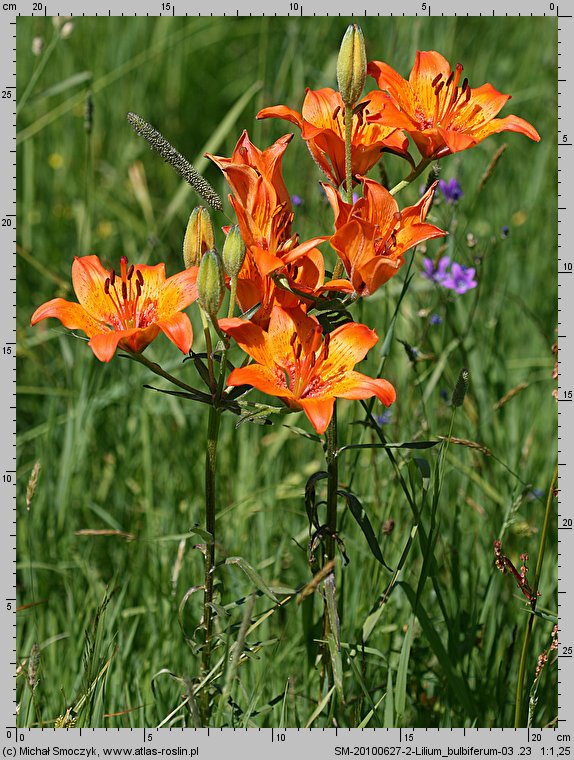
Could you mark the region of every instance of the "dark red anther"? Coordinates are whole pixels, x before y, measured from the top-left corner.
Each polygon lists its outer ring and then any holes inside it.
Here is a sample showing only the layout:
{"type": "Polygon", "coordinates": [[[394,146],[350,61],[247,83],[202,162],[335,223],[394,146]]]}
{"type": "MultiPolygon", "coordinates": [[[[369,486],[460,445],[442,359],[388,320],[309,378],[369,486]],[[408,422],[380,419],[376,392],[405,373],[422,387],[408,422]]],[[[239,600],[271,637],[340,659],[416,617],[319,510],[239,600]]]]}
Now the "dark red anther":
{"type": "Polygon", "coordinates": [[[115,282],[116,274],[114,269],[111,269],[110,274],[110,284],[113,288],[115,282]]]}
{"type": "MultiPolygon", "coordinates": [[[[435,88],[435,96],[438,97],[445,83],[443,82],[445,81],[441,81],[439,85],[435,88]]],[[[447,86],[448,88],[448,83],[447,86]]]]}
{"type": "Polygon", "coordinates": [[[140,270],[137,270],[136,273],[137,280],[141,287],[143,287],[144,281],[143,275],[142,274],[140,270]]]}
{"type": "Polygon", "coordinates": [[[292,271],[292,275],[293,279],[296,279],[298,274],[299,269],[298,268],[297,266],[294,266],[292,271]]]}
{"type": "Polygon", "coordinates": [[[104,285],[104,291],[106,295],[109,295],[110,283],[110,278],[107,278],[104,285]]]}
{"type": "Polygon", "coordinates": [[[302,346],[299,342],[295,351],[295,356],[297,360],[299,360],[302,352],[302,346]]]}
{"type": "Polygon", "coordinates": [[[446,85],[447,89],[450,86],[454,78],[454,72],[451,72],[447,80],[446,85]]]}
{"type": "Polygon", "coordinates": [[[466,91],[465,98],[467,104],[471,97],[471,89],[469,86],[466,91]]]}
{"type": "Polygon", "coordinates": [[[141,296],[142,288],[140,283],[139,280],[136,283],[136,293],[138,298],[141,296]]]}
{"type": "Polygon", "coordinates": [[[433,79],[432,83],[432,87],[434,88],[442,78],[442,74],[440,73],[433,79]]]}
{"type": "Polygon", "coordinates": [[[468,78],[465,77],[464,81],[463,79],[462,92],[464,94],[469,86],[468,78]]]}
{"type": "Polygon", "coordinates": [[[393,245],[396,246],[397,244],[397,237],[395,232],[394,231],[391,233],[391,237],[393,245]]]}
{"type": "Polygon", "coordinates": [[[132,278],[134,271],[135,268],[133,264],[129,267],[129,269],[127,273],[127,279],[130,280],[132,278]]]}
{"type": "Polygon", "coordinates": [[[126,285],[125,281],[122,281],[122,297],[124,301],[126,301],[128,297],[127,285],[126,285]]]}
{"type": "Polygon", "coordinates": [[[297,333],[293,333],[293,334],[291,337],[289,342],[291,346],[294,346],[295,342],[297,339],[297,333]]]}
{"type": "Polygon", "coordinates": [[[329,355],[330,337],[330,333],[326,333],[324,341],[323,356],[323,361],[326,361],[329,355]]]}
{"type": "Polygon", "coordinates": [[[341,106],[337,106],[334,111],[332,117],[334,121],[337,119],[338,115],[341,110],[341,106]]]}

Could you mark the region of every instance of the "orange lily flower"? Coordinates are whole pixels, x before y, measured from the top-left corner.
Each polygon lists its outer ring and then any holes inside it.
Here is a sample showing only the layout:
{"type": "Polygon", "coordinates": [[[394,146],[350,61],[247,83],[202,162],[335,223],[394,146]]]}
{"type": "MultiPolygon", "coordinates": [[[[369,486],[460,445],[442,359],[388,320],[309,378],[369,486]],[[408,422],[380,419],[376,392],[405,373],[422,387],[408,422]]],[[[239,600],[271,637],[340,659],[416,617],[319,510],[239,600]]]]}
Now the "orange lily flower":
{"type": "Polygon", "coordinates": [[[79,303],[56,298],[41,305],[32,316],[31,325],[49,317],[57,317],[68,329],[81,329],[90,338],[89,345],[98,359],[109,362],[118,347],[140,354],[162,331],[184,354],[189,352],[193,338],[191,322],[181,311],[197,298],[196,281],[198,267],[193,267],[165,279],[165,264],[128,266],[127,258],[123,256],[120,261],[120,275],[116,275],[115,270],[106,270],[96,255],[75,257],[72,267],[72,283],[79,303]]]}
{"type": "Polygon", "coordinates": [[[378,61],[369,62],[367,72],[376,79],[379,87],[391,95],[392,101],[376,118],[378,123],[403,129],[411,135],[423,157],[430,159],[442,157],[474,146],[490,135],[504,131],[520,132],[536,142],[541,138],[534,127],[522,118],[512,115],[500,119],[494,118],[511,96],[499,92],[489,83],[472,90],[465,77],[462,87],[458,87],[463,67],[457,63],[454,73],[444,57],[435,51],[417,51],[415,63],[407,81],[386,63],[378,61]]]}
{"type": "MultiPolygon", "coordinates": [[[[263,327],[267,327],[273,307],[278,304],[286,308],[293,308],[306,303],[302,296],[298,296],[276,285],[272,277],[268,276],[261,276],[253,259],[248,253],[238,277],[237,290],[237,300],[243,312],[247,312],[259,303],[260,307],[251,319],[263,327]]],[[[296,263],[285,264],[280,271],[290,287],[298,291],[316,295],[323,284],[325,275],[323,255],[317,248],[313,248],[298,259],[296,263]]]]}
{"type": "Polygon", "coordinates": [[[253,358],[255,363],[232,371],[227,382],[232,386],[248,384],[267,394],[280,397],[286,405],[295,410],[303,410],[318,434],[325,432],[332,417],[335,397],[350,399],[363,399],[375,396],[388,407],[395,399],[395,390],[387,380],[371,378],[353,370],[354,365],[363,358],[378,339],[375,331],[362,324],[348,323],[323,336],[321,327],[316,320],[298,309],[289,311],[276,306],[272,312],[267,333],[258,325],[236,318],[218,320],[221,329],[234,338],[240,347],[253,358]]]}
{"type": "Polygon", "coordinates": [[[446,231],[425,222],[438,181],[434,183],[415,205],[400,210],[393,196],[381,185],[373,180],[361,178],[364,196],[351,206],[343,201],[337,191],[325,183],[324,188],[334,211],[336,231],[330,242],[342,260],[354,290],[361,296],[370,295],[397,273],[404,262],[403,257],[407,250],[426,240],[446,235],[446,231]]]}
{"type": "MultiPolygon", "coordinates": [[[[323,88],[318,90],[307,89],[301,113],[282,105],[264,108],[257,114],[257,118],[282,118],[298,126],[313,158],[331,182],[338,188],[345,180],[345,147],[344,106],[340,93],[330,88],[323,88]]],[[[407,151],[408,141],[405,135],[394,127],[389,127],[379,123],[369,123],[368,119],[381,111],[390,100],[388,96],[378,91],[373,91],[357,104],[353,118],[352,141],[352,177],[365,174],[376,164],[384,151],[405,155],[407,151]]]]}
{"type": "Polygon", "coordinates": [[[291,226],[294,216],[289,195],[283,180],[281,166],[282,157],[293,135],[285,135],[263,152],[251,143],[246,130],[243,131],[230,159],[206,154],[224,173],[233,193],[229,199],[236,213],[242,237],[260,275],[264,276],[284,266],[283,256],[289,252],[298,257],[303,256],[329,237],[316,237],[299,245],[297,234],[292,234],[291,226]]]}

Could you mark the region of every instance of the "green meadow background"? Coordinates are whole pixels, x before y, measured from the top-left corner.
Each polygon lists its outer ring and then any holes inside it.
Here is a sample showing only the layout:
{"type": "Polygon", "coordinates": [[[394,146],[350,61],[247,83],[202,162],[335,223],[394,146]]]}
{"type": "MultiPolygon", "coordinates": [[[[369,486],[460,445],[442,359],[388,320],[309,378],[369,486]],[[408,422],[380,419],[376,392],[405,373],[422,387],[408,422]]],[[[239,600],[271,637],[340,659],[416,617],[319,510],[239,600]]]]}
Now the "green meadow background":
{"type": "MultiPolygon", "coordinates": [[[[381,448],[340,454],[340,481],[357,495],[369,515],[387,563],[395,569],[406,546],[410,547],[391,595],[382,603],[391,574],[376,561],[351,513],[340,503],[340,530],[350,562],[336,571],[342,642],[338,690],[322,691],[316,658],[323,608],[319,590],[300,603],[295,591],[310,580],[304,483],[325,464],[321,444],[294,431],[313,432],[303,415],[278,418],[269,426],[242,424],[230,414],[223,417],[218,483],[217,558],[243,557],[262,581],[232,562],[219,566],[213,726],[513,726],[518,662],[530,608],[512,578],[496,571],[492,543],[496,537],[518,569],[522,551],[530,554],[530,579],[538,556],[546,501],[556,462],[556,412],[553,343],[556,339],[556,257],[557,119],[556,19],[544,18],[364,18],[362,22],[370,58],[385,60],[407,77],[417,50],[439,49],[451,63],[462,62],[472,87],[487,82],[514,96],[501,114],[516,113],[536,125],[542,141],[507,132],[441,162],[443,179],[457,178],[465,194],[455,209],[439,198],[430,212],[433,222],[450,230],[449,239],[429,242],[425,255],[446,254],[477,271],[478,288],[458,297],[438,289],[420,275],[424,245],[414,256],[411,281],[389,338],[383,373],[397,388],[397,401],[380,423],[388,441],[430,440],[449,432],[452,391],[462,366],[470,368],[470,389],[454,420],[453,436],[466,442],[449,446],[435,521],[430,511],[438,449],[395,449],[396,470],[381,448]],[[493,156],[504,142],[509,146],[480,187],[493,156]],[[276,592],[280,605],[260,593],[261,581],[276,592]],[[428,544],[413,533],[417,510],[428,544]],[[410,508],[398,471],[416,507],[410,508]]],[[[166,387],[143,368],[117,356],[107,366],[97,361],[80,335],[71,335],[55,319],[30,329],[29,318],[39,304],[58,295],[74,300],[70,277],[73,256],[94,253],[112,267],[124,253],[132,262],[166,262],[168,276],[182,268],[181,246],[189,213],[200,199],[131,129],[125,114],[133,110],[155,125],[226,198],[227,191],[218,169],[202,157],[205,150],[228,157],[244,127],[260,148],[292,129],[286,122],[253,119],[260,107],[282,103],[299,109],[306,87],[335,86],[336,52],[349,19],[335,18],[77,18],[67,39],[58,38],[50,18],[17,19],[18,105],[18,655],[17,692],[20,726],[50,726],[69,709],[78,726],[194,726],[189,700],[199,663],[189,643],[201,616],[201,593],[186,593],[202,583],[203,559],[191,527],[203,523],[202,494],[207,408],[143,388],[144,384],[166,387]],[[87,91],[94,100],[90,131],[85,129],[87,91]],[[45,42],[41,57],[32,54],[34,37],[45,42]],[[42,466],[35,488],[28,483],[37,462],[42,466]]],[[[319,191],[319,173],[297,133],[283,162],[289,192],[302,198],[294,226],[303,239],[332,231],[332,216],[319,191]]],[[[523,722],[539,653],[548,647],[557,609],[556,517],[551,521],[540,583],[541,594],[526,663],[523,722]]],[[[375,327],[381,339],[359,370],[375,374],[406,275],[408,267],[355,311],[355,318],[375,327]]],[[[537,726],[555,725],[557,714],[556,662],[551,658],[539,682],[530,722],[537,726]]],[[[358,403],[341,402],[340,444],[377,441],[358,403]]],[[[200,382],[193,367],[161,336],[145,353],[193,386],[200,382]]],[[[391,184],[405,176],[404,164],[390,156],[384,165],[391,184]]],[[[190,307],[198,351],[203,349],[197,307],[190,307]]],[[[416,202],[418,180],[398,198],[401,205],[416,202]]],[[[225,215],[214,215],[217,228],[229,222],[225,215]]]]}

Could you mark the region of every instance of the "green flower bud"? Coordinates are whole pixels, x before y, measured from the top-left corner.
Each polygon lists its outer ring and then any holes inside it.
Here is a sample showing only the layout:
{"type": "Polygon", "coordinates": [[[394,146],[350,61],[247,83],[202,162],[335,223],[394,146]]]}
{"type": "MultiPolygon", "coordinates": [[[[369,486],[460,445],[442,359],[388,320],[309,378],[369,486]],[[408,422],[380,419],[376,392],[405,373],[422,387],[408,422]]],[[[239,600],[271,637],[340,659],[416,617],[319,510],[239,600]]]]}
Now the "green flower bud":
{"type": "Polygon", "coordinates": [[[365,43],[361,28],[354,23],[348,27],[341,44],[337,62],[337,74],[338,86],[343,102],[348,106],[354,106],[359,99],[365,83],[367,66],[365,43]]]}
{"type": "Polygon", "coordinates": [[[224,268],[227,275],[233,278],[238,276],[244,261],[246,252],[246,247],[241,236],[238,224],[230,228],[225,241],[222,252],[222,259],[224,268]]]}
{"type": "Polygon", "coordinates": [[[183,244],[183,257],[186,268],[199,265],[205,252],[214,248],[214,233],[210,215],[206,208],[199,206],[194,209],[191,214],[187,226],[183,244]]]}
{"type": "Polygon", "coordinates": [[[215,248],[206,252],[202,257],[198,272],[197,283],[198,299],[201,306],[206,313],[213,319],[215,319],[220,308],[223,299],[225,288],[223,268],[221,258],[215,248]]]}

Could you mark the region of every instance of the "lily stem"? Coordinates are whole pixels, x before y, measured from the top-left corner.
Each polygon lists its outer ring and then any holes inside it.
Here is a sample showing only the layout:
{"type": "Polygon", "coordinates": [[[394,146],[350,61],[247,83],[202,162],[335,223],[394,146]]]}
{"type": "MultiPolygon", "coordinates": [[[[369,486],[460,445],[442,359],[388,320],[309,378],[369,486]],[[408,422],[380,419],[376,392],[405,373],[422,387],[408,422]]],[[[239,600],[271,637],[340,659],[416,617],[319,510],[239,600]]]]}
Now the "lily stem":
{"type": "MultiPolygon", "coordinates": [[[[215,488],[218,436],[220,421],[220,412],[213,404],[209,410],[206,454],[205,463],[205,505],[206,509],[205,520],[206,531],[209,535],[205,550],[204,599],[203,624],[205,633],[200,670],[200,681],[206,677],[210,670],[211,651],[212,645],[213,611],[212,607],[213,597],[213,573],[215,565],[215,528],[216,506],[216,492],[215,488]]],[[[209,687],[206,683],[200,700],[202,722],[204,726],[208,726],[210,717],[210,700],[209,687]]]]}
{"type": "Polygon", "coordinates": [[[338,478],[338,461],[337,452],[338,446],[336,404],[333,409],[333,415],[326,432],[326,460],[328,476],[327,501],[327,522],[329,533],[327,540],[327,562],[335,557],[335,535],[337,527],[337,500],[338,478]]]}
{"type": "MultiPolygon", "coordinates": [[[[352,188],[353,184],[352,175],[352,133],[353,105],[346,104],[344,113],[345,135],[345,193],[347,203],[352,204],[352,188]]],[[[338,257],[333,273],[333,279],[338,279],[341,275],[343,271],[343,261],[338,257]]]]}
{"type": "Polygon", "coordinates": [[[213,349],[210,330],[207,316],[202,308],[199,308],[204,334],[206,349],[207,360],[211,391],[215,394],[217,386],[215,379],[213,355],[213,349]]]}
{"type": "Polygon", "coordinates": [[[530,613],[526,622],[518,672],[515,702],[515,714],[514,727],[519,729],[522,725],[522,703],[524,683],[532,631],[534,623],[538,588],[544,558],[545,548],[552,512],[554,497],[554,491],[556,487],[558,475],[558,470],[556,466],[551,484],[548,492],[543,527],[541,532],[539,548],[532,590],[533,596],[530,613]]]}
{"type": "Polygon", "coordinates": [[[237,294],[238,276],[233,276],[235,277],[231,277],[230,290],[230,296],[228,308],[228,318],[232,318],[234,313],[237,294]]]}
{"type": "MultiPolygon", "coordinates": [[[[338,456],[336,401],[335,403],[332,417],[326,432],[326,460],[328,477],[327,482],[327,530],[325,560],[325,564],[335,559],[336,547],[337,512],[338,468],[338,456]]],[[[331,632],[331,626],[327,602],[325,598],[324,609],[323,637],[326,642],[331,632]]],[[[329,647],[327,642],[323,647],[324,672],[328,672],[329,647]]]]}
{"type": "Polygon", "coordinates": [[[352,131],[353,105],[346,103],[345,108],[344,120],[345,126],[345,186],[347,197],[347,202],[352,204],[352,131]]]}

